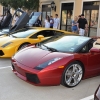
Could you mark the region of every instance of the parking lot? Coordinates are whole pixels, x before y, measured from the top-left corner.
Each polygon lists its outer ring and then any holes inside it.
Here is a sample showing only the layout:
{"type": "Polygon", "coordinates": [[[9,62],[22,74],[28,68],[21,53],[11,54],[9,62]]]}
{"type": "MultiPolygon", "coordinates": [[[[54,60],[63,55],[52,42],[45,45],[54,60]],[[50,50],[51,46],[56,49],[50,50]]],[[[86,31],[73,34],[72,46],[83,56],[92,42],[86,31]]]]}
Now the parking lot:
{"type": "Polygon", "coordinates": [[[99,76],[92,78],[84,80],[82,80],[80,84],[77,86],[73,88],[68,88],[61,85],[59,86],[35,86],[28,83],[27,83],[16,76],[12,71],[10,65],[11,67],[10,60],[11,59],[6,59],[0,58],[0,100],[93,100],[93,95],[96,89],[100,83],[100,76],[99,76]]]}

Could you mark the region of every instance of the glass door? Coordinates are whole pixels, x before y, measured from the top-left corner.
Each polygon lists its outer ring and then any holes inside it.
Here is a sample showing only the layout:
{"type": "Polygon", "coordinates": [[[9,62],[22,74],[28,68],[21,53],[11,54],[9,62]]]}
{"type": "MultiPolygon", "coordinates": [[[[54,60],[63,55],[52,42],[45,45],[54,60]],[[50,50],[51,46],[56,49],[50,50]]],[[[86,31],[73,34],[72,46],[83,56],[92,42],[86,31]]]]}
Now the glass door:
{"type": "Polygon", "coordinates": [[[44,26],[44,22],[46,18],[47,14],[49,16],[51,16],[51,9],[50,5],[46,4],[48,5],[42,5],[42,17],[41,18],[42,22],[42,26],[44,26]]]}
{"type": "Polygon", "coordinates": [[[84,14],[86,19],[87,19],[88,25],[88,32],[87,36],[97,36],[97,32],[98,20],[99,10],[84,10],[84,14]]]}
{"type": "Polygon", "coordinates": [[[72,22],[73,14],[73,10],[62,10],[62,16],[61,20],[62,18],[61,23],[61,30],[66,30],[71,32],[72,22]]]}
{"type": "Polygon", "coordinates": [[[61,20],[62,18],[61,23],[61,30],[66,30],[66,26],[67,14],[67,10],[63,10],[62,12],[62,16],[61,20]]]}
{"type": "Polygon", "coordinates": [[[71,29],[72,25],[73,11],[73,9],[74,3],[62,3],[61,17],[61,21],[60,28],[62,30],[66,30],[70,32],[72,31],[72,27],[71,29]]]}
{"type": "Polygon", "coordinates": [[[90,27],[90,36],[97,36],[97,32],[98,22],[98,16],[99,10],[91,10],[91,14],[90,27]]]}

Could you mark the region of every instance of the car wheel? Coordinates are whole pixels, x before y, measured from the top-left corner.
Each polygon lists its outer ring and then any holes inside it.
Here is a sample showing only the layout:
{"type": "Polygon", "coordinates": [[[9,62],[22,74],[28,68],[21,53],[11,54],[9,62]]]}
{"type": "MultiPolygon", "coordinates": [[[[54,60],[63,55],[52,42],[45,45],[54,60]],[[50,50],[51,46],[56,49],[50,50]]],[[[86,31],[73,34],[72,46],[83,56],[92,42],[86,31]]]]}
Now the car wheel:
{"type": "Polygon", "coordinates": [[[26,45],[27,47],[29,43],[24,43],[26,44],[23,44],[17,49],[20,50],[26,47],[26,45]]]}
{"type": "Polygon", "coordinates": [[[65,68],[62,78],[62,83],[61,81],[62,85],[69,87],[74,87],[79,84],[82,79],[83,75],[83,68],[81,64],[78,62],[76,61],[72,63],[65,68]]]}

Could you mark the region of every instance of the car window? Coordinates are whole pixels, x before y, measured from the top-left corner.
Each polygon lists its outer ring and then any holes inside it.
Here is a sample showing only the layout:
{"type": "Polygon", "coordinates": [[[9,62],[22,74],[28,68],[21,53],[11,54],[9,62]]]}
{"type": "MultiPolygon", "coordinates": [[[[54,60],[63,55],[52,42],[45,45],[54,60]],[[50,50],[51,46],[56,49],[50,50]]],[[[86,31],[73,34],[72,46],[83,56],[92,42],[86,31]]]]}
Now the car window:
{"type": "Polygon", "coordinates": [[[64,34],[64,32],[58,31],[53,31],[55,32],[55,36],[56,35],[64,34]]]}
{"type": "MultiPolygon", "coordinates": [[[[70,36],[66,35],[68,36],[62,35],[57,35],[59,36],[54,36],[53,39],[45,40],[47,41],[43,42],[40,43],[48,47],[53,48],[61,52],[76,52],[84,43],[88,42],[90,38],[87,37],[73,36],[68,35],[70,36]]],[[[44,46],[43,47],[42,45],[43,49],[45,49],[44,46]]]]}
{"type": "Polygon", "coordinates": [[[92,41],[90,42],[81,49],[80,53],[88,53],[89,51],[93,46],[94,41],[92,41]]]}
{"type": "Polygon", "coordinates": [[[43,35],[45,37],[54,36],[54,32],[50,30],[43,30],[45,31],[41,31],[31,36],[30,38],[37,38],[38,35],[43,35]]]}
{"type": "Polygon", "coordinates": [[[88,45],[84,46],[81,50],[80,53],[87,53],[88,51],[88,45]]]}

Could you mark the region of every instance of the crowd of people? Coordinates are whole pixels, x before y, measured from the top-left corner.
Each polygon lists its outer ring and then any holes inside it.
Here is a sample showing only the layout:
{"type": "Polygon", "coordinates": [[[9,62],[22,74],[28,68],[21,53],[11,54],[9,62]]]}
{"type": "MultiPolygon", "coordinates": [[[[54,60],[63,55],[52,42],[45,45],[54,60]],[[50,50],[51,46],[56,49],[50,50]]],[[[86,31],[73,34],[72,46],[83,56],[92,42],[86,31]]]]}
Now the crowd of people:
{"type": "Polygon", "coordinates": [[[72,22],[72,32],[77,33],[82,36],[86,35],[84,34],[88,32],[88,25],[87,21],[84,16],[84,14],[80,14],[82,15],[77,16],[79,17],[75,16],[73,21],[72,22]]]}
{"type": "MultiPolygon", "coordinates": [[[[84,14],[82,14],[77,17],[76,15],[72,21],[72,29],[71,27],[72,31],[72,32],[76,33],[82,36],[86,35],[84,34],[88,32],[88,25],[87,21],[84,16],[84,14]]],[[[50,18],[47,14],[45,21],[44,19],[44,27],[47,28],[52,28],[59,29],[60,19],[58,18],[58,14],[55,14],[55,18],[52,17],[54,16],[50,16],[50,18]]],[[[41,21],[40,22],[39,18],[35,24],[35,26],[40,27],[42,26],[41,21]]]]}
{"type": "MultiPolygon", "coordinates": [[[[47,14],[45,21],[44,19],[44,27],[47,28],[52,28],[59,29],[60,18],[59,20],[58,15],[59,14],[55,14],[55,18],[52,17],[54,16],[50,16],[50,18],[47,14]]],[[[34,25],[38,27],[41,27],[42,25],[40,20],[38,19],[36,23],[34,25]]]]}
{"type": "MultiPolygon", "coordinates": [[[[84,34],[88,32],[88,26],[86,18],[85,20],[84,14],[82,14],[78,16],[79,17],[75,16],[73,21],[72,19],[72,32],[77,33],[82,36],[86,35],[84,34]]],[[[60,19],[58,18],[58,14],[55,14],[55,15],[54,19],[53,16],[49,16],[47,15],[44,21],[44,27],[46,28],[50,28],[59,29],[60,19]]],[[[3,26],[2,24],[7,17],[10,17],[8,19],[10,20],[12,16],[9,10],[5,13],[7,14],[5,15],[0,16],[0,28],[4,27],[3,26]]],[[[42,27],[41,21],[39,19],[38,17],[38,19],[33,26],[40,27],[42,27]]],[[[14,24],[18,21],[19,17],[16,13],[14,20],[14,24]]]]}
{"type": "MultiPolygon", "coordinates": [[[[12,18],[12,15],[8,9],[6,12],[6,14],[0,16],[0,29],[4,28],[9,27],[10,22],[12,18]]],[[[14,17],[12,25],[15,25],[19,18],[20,17],[16,14],[14,17]]]]}

